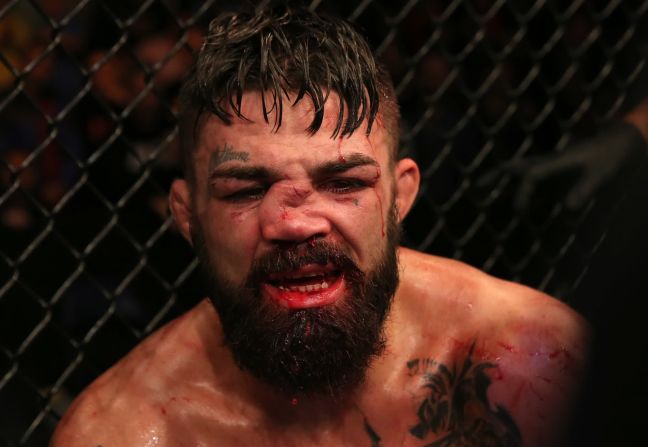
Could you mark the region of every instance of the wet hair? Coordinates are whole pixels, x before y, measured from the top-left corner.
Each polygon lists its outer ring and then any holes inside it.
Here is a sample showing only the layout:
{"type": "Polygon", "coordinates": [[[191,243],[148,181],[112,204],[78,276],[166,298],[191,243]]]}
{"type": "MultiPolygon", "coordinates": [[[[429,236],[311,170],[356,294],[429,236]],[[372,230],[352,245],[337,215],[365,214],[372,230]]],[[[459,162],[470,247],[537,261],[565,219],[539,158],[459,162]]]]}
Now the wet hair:
{"type": "Polygon", "coordinates": [[[364,38],[349,22],[337,17],[313,12],[304,7],[277,2],[267,3],[251,11],[225,14],[216,17],[210,24],[208,34],[181,91],[180,138],[185,158],[185,173],[188,178],[193,178],[193,148],[202,117],[210,113],[229,125],[233,118],[247,119],[241,111],[243,93],[247,91],[265,92],[262,98],[263,117],[269,125],[269,115],[275,116],[272,124],[275,132],[281,125],[284,102],[290,97],[290,107],[308,96],[313,103],[313,118],[306,132],[317,133],[324,119],[324,105],[332,91],[340,97],[338,116],[332,138],[352,135],[366,120],[368,136],[377,119],[382,120],[392,145],[392,157],[394,159],[399,135],[399,114],[392,82],[386,70],[378,64],[364,38]]]}

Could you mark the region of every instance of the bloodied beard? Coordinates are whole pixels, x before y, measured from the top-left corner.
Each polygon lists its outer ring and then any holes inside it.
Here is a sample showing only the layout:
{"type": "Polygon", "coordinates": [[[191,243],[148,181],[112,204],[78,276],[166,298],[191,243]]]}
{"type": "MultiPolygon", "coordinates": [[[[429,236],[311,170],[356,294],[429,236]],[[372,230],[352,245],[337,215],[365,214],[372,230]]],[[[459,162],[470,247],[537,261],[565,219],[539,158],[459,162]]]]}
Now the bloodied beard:
{"type": "Polygon", "coordinates": [[[400,229],[396,221],[395,207],[393,205],[388,220],[384,250],[373,268],[365,273],[356,265],[342,247],[320,240],[277,248],[254,261],[244,285],[237,285],[220,279],[218,272],[209,258],[199,225],[195,224],[194,242],[206,277],[211,299],[219,314],[226,343],[239,367],[250,372],[258,378],[290,395],[298,394],[340,396],[361,383],[370,361],[381,353],[385,345],[383,325],[398,283],[397,248],[400,229]],[[262,295],[260,286],[273,274],[296,270],[308,264],[333,265],[336,273],[343,276],[346,286],[346,295],[333,304],[314,308],[289,309],[262,295]]]}

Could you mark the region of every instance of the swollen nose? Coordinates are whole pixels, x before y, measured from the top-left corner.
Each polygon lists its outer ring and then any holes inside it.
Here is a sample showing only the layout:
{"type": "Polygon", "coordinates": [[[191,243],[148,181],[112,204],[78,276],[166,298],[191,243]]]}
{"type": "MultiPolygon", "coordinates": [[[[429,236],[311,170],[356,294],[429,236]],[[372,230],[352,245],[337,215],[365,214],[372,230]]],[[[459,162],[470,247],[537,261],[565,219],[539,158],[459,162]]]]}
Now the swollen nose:
{"type": "Polygon", "coordinates": [[[269,190],[260,208],[260,216],[261,233],[266,240],[274,242],[302,242],[316,236],[324,236],[330,232],[330,223],[318,208],[312,191],[309,187],[288,186],[269,190]]]}

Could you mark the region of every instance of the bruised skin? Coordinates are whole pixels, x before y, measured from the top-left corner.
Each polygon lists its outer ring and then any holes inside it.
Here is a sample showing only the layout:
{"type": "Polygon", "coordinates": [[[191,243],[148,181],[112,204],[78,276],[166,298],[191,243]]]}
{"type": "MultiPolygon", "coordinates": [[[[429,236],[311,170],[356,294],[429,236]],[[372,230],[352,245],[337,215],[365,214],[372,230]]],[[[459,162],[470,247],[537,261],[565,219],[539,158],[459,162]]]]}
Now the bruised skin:
{"type": "MultiPolygon", "coordinates": [[[[389,152],[384,148],[387,140],[384,134],[374,132],[367,138],[362,128],[350,137],[330,139],[330,129],[324,128],[312,136],[304,132],[312,117],[307,113],[292,107],[286,114],[283,126],[275,133],[267,126],[242,121],[230,127],[219,126],[215,121],[206,121],[196,155],[196,183],[194,187],[195,206],[192,213],[203,225],[207,244],[220,247],[218,259],[214,259],[223,276],[239,284],[242,279],[249,260],[261,256],[273,241],[304,238],[315,235],[327,235],[331,241],[346,245],[354,256],[354,261],[364,268],[375,262],[382,244],[385,223],[389,209],[383,205],[392,201],[395,179],[390,170],[388,175],[382,175],[389,163],[389,152]],[[236,168],[252,168],[261,166],[272,172],[260,182],[234,178],[213,178],[214,171],[236,168]],[[370,158],[374,164],[354,167],[341,174],[318,177],[313,174],[318,167],[333,162],[343,165],[352,165],[358,156],[370,158]],[[227,203],[225,196],[247,187],[259,187],[264,199],[227,203]],[[367,186],[342,194],[334,192],[326,182],[337,179],[361,179],[367,186]],[[221,263],[223,259],[244,261],[237,265],[221,263]],[[295,121],[287,116],[295,110],[295,121]],[[376,228],[381,232],[367,231],[376,228]]],[[[254,122],[264,122],[263,117],[255,116],[256,104],[247,102],[244,97],[243,113],[254,122]]]]}
{"type": "MultiPolygon", "coordinates": [[[[249,445],[422,446],[445,438],[447,447],[458,446],[475,433],[489,434],[490,445],[514,445],[504,439],[520,439],[523,446],[554,446],[557,442],[585,363],[587,330],[582,320],[562,303],[525,287],[493,278],[461,263],[400,248],[398,254],[401,280],[384,328],[387,349],[368,367],[364,383],[337,400],[281,394],[237,367],[224,341],[218,316],[207,300],[151,336],[86,390],[61,422],[51,445],[70,447],[94,445],[116,446],[249,445]],[[432,376],[444,381],[445,392],[432,391],[432,376]],[[444,371],[464,371],[464,375],[447,376],[444,371]],[[444,413],[444,402],[457,411],[444,413]],[[458,386],[466,399],[456,400],[458,386]]],[[[252,121],[237,121],[229,127],[207,119],[195,156],[196,180],[192,186],[182,181],[174,182],[169,201],[179,229],[190,242],[194,223],[203,227],[207,251],[221,278],[240,285],[246,278],[252,262],[278,245],[299,243],[305,248],[317,238],[344,248],[362,272],[370,270],[384,247],[383,227],[394,201],[399,220],[405,217],[415,197],[418,173],[410,159],[391,165],[384,130],[378,125],[368,139],[361,130],[336,142],[326,127],[313,136],[303,132],[310,122],[310,115],[298,107],[285,109],[284,124],[275,134],[254,111],[257,104],[244,102],[245,113],[252,121]]],[[[269,287],[292,289],[291,293],[268,291],[268,298],[296,308],[334,304],[346,294],[317,297],[318,291],[298,290],[321,280],[307,280],[308,272],[336,276],[324,266],[303,266],[304,272],[280,272],[280,277],[264,278],[269,287]]],[[[344,290],[344,277],[330,280],[344,290]]]]}
{"type": "MultiPolygon", "coordinates": [[[[195,445],[339,445],[422,446],[449,436],[468,436],[472,426],[458,424],[462,421],[480,422],[482,433],[498,433],[490,445],[554,446],[557,442],[584,367],[587,331],[583,322],[563,304],[530,289],[493,278],[460,263],[400,249],[399,254],[402,280],[385,330],[389,341],[385,354],[371,365],[365,382],[349,400],[334,402],[277,394],[236,368],[222,340],[217,316],[207,300],[180,319],[156,333],[86,391],[60,425],[53,445],[70,447],[91,445],[144,446],[156,436],[158,446],[195,445]],[[452,393],[433,393],[428,385],[432,376],[442,377],[441,368],[461,370],[469,357],[473,366],[464,376],[467,396],[473,396],[459,407],[452,393]],[[432,417],[445,400],[460,410],[436,423],[432,417]],[[505,444],[502,438],[518,430],[521,444],[505,444]],[[479,368],[490,383],[477,381],[479,368]],[[486,403],[476,398],[481,390],[486,392],[486,403]],[[514,425],[507,424],[505,414],[509,415],[514,425]]],[[[449,446],[472,445],[457,441],[445,444],[449,446]]],[[[449,386],[458,382],[444,379],[449,386]]]]}
{"type": "MultiPolygon", "coordinates": [[[[316,185],[314,180],[305,181],[291,178],[272,181],[264,193],[267,198],[261,203],[253,201],[243,202],[216,208],[212,217],[211,204],[205,209],[205,220],[213,225],[213,231],[207,231],[207,237],[214,235],[218,240],[212,242],[227,249],[230,244],[221,244],[219,236],[231,238],[235,226],[238,243],[232,250],[233,255],[245,250],[250,258],[255,257],[254,253],[259,253],[261,243],[257,243],[260,229],[262,233],[262,238],[280,240],[287,237],[280,229],[287,227],[291,234],[300,233],[304,239],[320,233],[332,233],[332,237],[339,242],[353,243],[359,236],[345,236],[344,232],[357,233],[356,228],[350,228],[352,221],[364,221],[383,229],[386,213],[382,206],[383,189],[386,182],[382,181],[378,168],[374,166],[359,166],[349,170],[344,176],[360,180],[366,185],[360,190],[342,194],[337,194],[327,190],[325,185],[316,185]],[[378,210],[367,221],[366,208],[378,210]]],[[[221,197],[248,185],[244,182],[234,180],[218,180],[221,197]]],[[[356,258],[356,262],[363,262],[367,265],[373,262],[378,253],[354,251],[365,259],[356,258]]],[[[375,248],[380,245],[372,244],[375,248]]]]}
{"type": "MultiPolygon", "coordinates": [[[[396,337],[404,344],[421,334],[426,346],[421,345],[406,358],[401,356],[400,360],[405,366],[417,361],[418,371],[409,370],[408,378],[395,387],[405,387],[418,379],[417,390],[413,391],[419,406],[413,410],[417,424],[421,423],[419,412],[421,403],[430,396],[429,389],[425,387],[428,374],[439,372],[439,365],[460,369],[472,349],[472,364],[485,366],[484,373],[490,382],[484,389],[488,398],[488,407],[479,402],[468,403],[463,411],[488,414],[500,407],[510,415],[521,435],[521,445],[559,446],[560,434],[568,423],[570,410],[580,387],[580,380],[585,369],[589,342],[587,325],[578,315],[563,304],[531,289],[496,279],[458,262],[401,250],[401,261],[409,259],[409,268],[404,268],[399,296],[424,296],[427,287],[437,287],[432,293],[439,301],[427,309],[436,308],[434,315],[428,314],[428,324],[413,315],[423,316],[421,302],[408,301],[412,306],[405,306],[405,320],[419,322],[404,332],[399,331],[396,337]],[[422,367],[426,361],[430,364],[428,368],[422,367]]],[[[425,440],[439,439],[448,433],[427,431],[425,440]]]]}

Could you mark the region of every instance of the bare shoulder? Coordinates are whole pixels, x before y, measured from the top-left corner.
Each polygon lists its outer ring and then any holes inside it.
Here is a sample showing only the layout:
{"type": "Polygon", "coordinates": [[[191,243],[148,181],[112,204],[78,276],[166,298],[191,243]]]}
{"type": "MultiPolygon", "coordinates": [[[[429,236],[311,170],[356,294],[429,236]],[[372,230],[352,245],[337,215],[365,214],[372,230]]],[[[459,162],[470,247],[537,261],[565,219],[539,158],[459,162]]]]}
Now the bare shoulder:
{"type": "Polygon", "coordinates": [[[589,335],[588,324],[580,315],[564,303],[542,292],[526,286],[494,277],[462,262],[406,249],[400,249],[399,256],[401,267],[402,290],[412,305],[418,311],[428,308],[432,311],[445,314],[450,318],[460,318],[470,330],[475,330],[483,334],[519,334],[522,338],[525,334],[536,340],[547,337],[560,343],[571,343],[576,346],[587,342],[589,335]]]}
{"type": "MultiPolygon", "coordinates": [[[[431,349],[432,355],[439,352],[448,353],[444,359],[449,369],[453,365],[470,365],[484,377],[480,381],[488,398],[487,413],[492,409],[497,409],[492,418],[525,446],[559,445],[560,438],[568,422],[571,408],[575,404],[588,359],[590,331],[587,322],[577,313],[564,303],[532,288],[496,278],[460,262],[402,249],[400,255],[402,275],[401,295],[411,308],[421,332],[431,334],[422,341],[438,347],[431,349]]],[[[423,357],[425,350],[423,346],[417,358],[423,357]]]]}
{"type": "Polygon", "coordinates": [[[194,396],[191,387],[200,381],[203,375],[212,373],[204,354],[209,347],[200,331],[200,320],[207,318],[208,307],[203,303],[179,318],[169,323],[143,341],[126,356],[97,379],[74,401],[60,422],[50,444],[52,447],[99,446],[111,446],[168,445],[160,441],[167,438],[166,422],[173,411],[174,401],[185,399],[185,404],[194,396]]]}

